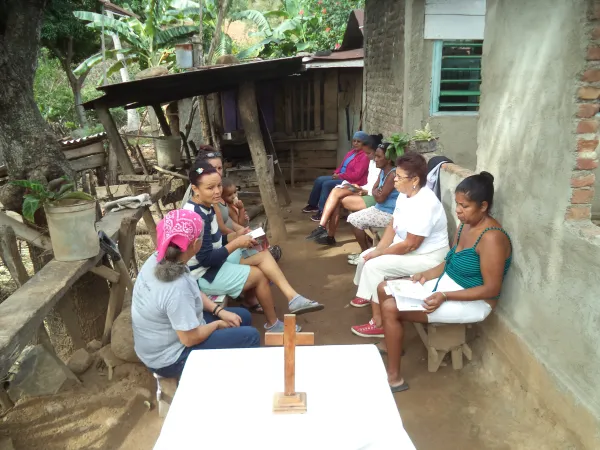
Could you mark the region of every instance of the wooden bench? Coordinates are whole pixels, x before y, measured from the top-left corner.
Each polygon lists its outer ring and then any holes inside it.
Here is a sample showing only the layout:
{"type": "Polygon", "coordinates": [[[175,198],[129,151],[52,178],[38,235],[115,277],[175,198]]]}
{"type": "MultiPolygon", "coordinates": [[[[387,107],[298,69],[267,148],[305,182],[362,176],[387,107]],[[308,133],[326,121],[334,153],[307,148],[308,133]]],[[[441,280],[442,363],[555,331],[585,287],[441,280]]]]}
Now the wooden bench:
{"type": "MultiPolygon", "coordinates": [[[[113,276],[117,273],[106,268],[96,267],[104,255],[101,250],[97,256],[86,260],[70,262],[61,262],[54,259],[47,264],[21,287],[0,304],[0,380],[4,379],[15,361],[33,338],[46,316],[75,282],[87,272],[91,271],[101,276],[106,272],[113,276]]],[[[137,209],[127,209],[106,214],[96,225],[97,229],[105,232],[111,239],[117,240],[123,222],[136,221],[143,217],[152,238],[156,239],[155,223],[147,207],[137,209]]],[[[162,197],[170,186],[155,187],[151,194],[153,202],[162,197]]],[[[3,389],[0,385],[0,400],[6,400],[3,389]]],[[[7,402],[1,402],[5,408],[7,402]]]]}
{"type": "Polygon", "coordinates": [[[466,329],[468,325],[462,324],[448,324],[434,323],[426,324],[414,323],[416,329],[420,337],[428,352],[428,372],[436,372],[439,368],[441,363],[447,353],[451,352],[452,365],[455,370],[463,369],[463,354],[468,360],[472,360],[472,352],[466,341],[466,329]]]}
{"type": "Polygon", "coordinates": [[[369,227],[366,231],[367,235],[373,240],[373,246],[377,246],[377,245],[382,237],[385,230],[385,227],[369,227]]]}

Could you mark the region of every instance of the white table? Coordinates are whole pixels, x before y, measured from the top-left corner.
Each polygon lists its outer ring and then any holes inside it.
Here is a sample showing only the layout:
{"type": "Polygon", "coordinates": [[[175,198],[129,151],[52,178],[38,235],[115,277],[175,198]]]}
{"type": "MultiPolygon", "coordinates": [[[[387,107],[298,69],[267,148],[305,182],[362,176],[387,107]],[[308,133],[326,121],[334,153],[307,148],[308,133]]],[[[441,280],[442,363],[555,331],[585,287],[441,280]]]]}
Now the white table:
{"type": "Polygon", "coordinates": [[[283,391],[284,375],[283,347],[247,349],[207,350],[192,352],[187,361],[182,377],[154,450],[220,449],[301,450],[364,450],[415,449],[403,426],[398,410],[388,385],[385,369],[379,353],[374,345],[296,347],[296,391],[307,393],[307,414],[272,414],[273,393],[283,391]]]}

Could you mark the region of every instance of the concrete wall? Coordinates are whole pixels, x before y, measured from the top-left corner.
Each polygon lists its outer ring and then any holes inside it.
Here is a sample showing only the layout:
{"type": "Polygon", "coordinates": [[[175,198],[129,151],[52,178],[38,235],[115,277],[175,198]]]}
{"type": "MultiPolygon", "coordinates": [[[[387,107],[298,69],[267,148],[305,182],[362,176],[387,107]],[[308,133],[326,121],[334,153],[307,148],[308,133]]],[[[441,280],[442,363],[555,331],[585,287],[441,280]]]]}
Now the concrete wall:
{"type": "Polygon", "coordinates": [[[366,129],[371,133],[382,133],[386,136],[401,130],[410,134],[429,123],[434,132],[440,139],[441,153],[447,155],[460,165],[472,169],[476,167],[477,129],[478,115],[461,116],[451,115],[430,115],[430,91],[432,75],[433,41],[424,39],[425,0],[369,0],[366,4],[365,37],[366,46],[365,69],[366,113],[366,129]]]}
{"type": "MultiPolygon", "coordinates": [[[[565,223],[565,213],[571,197],[570,179],[575,162],[576,135],[574,117],[577,109],[575,94],[579,77],[584,68],[587,44],[586,17],[587,2],[566,2],[562,0],[488,0],[485,30],[482,93],[478,134],[477,170],[487,170],[496,176],[497,198],[494,213],[513,237],[514,262],[504,286],[497,313],[550,373],[556,384],[596,417],[600,418],[600,290],[600,238],[582,238],[576,226],[565,223]]],[[[534,390],[536,380],[529,380],[534,390]]]]}
{"type": "Polygon", "coordinates": [[[364,86],[366,99],[364,129],[371,134],[381,133],[386,137],[403,129],[402,117],[404,82],[404,2],[392,0],[370,0],[366,1],[364,31],[365,39],[364,86]]]}

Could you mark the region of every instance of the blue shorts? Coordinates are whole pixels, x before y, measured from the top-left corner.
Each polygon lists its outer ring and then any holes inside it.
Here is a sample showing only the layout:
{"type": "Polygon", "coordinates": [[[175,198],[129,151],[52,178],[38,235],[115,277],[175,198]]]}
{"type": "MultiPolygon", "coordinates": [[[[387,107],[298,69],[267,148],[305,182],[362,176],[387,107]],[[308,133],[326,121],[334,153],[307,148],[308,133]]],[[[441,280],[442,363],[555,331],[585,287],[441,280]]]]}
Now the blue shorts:
{"type": "Polygon", "coordinates": [[[248,278],[250,273],[250,266],[239,264],[242,257],[242,249],[237,249],[229,255],[226,261],[221,267],[212,283],[201,277],[198,280],[198,284],[201,291],[208,295],[227,295],[233,298],[239,297],[248,278]]]}

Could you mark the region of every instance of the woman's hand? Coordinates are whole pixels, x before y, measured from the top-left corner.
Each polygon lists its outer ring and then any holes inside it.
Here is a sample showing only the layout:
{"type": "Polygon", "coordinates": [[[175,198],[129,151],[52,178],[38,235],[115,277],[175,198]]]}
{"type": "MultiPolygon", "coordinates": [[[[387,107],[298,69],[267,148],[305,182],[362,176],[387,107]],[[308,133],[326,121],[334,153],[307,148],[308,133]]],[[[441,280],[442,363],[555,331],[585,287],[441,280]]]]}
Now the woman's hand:
{"type": "Polygon", "coordinates": [[[246,228],[241,229],[236,232],[237,237],[241,237],[248,234],[250,232],[250,228],[248,227],[244,227],[246,228]]]}
{"type": "Polygon", "coordinates": [[[339,179],[339,174],[335,173],[332,175],[333,180],[334,179],[339,179]]]}
{"type": "Polygon", "coordinates": [[[241,324],[241,317],[234,313],[223,309],[218,312],[217,317],[228,324],[230,328],[231,327],[239,327],[241,324]]]}
{"type": "Polygon", "coordinates": [[[423,285],[426,281],[428,281],[424,274],[425,273],[419,273],[415,274],[410,277],[414,284],[418,282],[423,285]]]}
{"type": "Polygon", "coordinates": [[[237,249],[238,248],[250,248],[257,244],[256,240],[255,240],[250,236],[246,234],[241,236],[240,236],[235,239],[233,241],[237,249]]]}
{"type": "Polygon", "coordinates": [[[222,329],[229,328],[231,327],[229,323],[223,320],[219,320],[215,322],[217,326],[217,329],[222,329]]]}
{"type": "Polygon", "coordinates": [[[440,307],[442,303],[447,299],[441,292],[434,292],[432,295],[425,299],[424,303],[425,311],[428,314],[432,313],[440,307]]]}
{"type": "Polygon", "coordinates": [[[381,250],[376,249],[370,252],[366,255],[364,257],[365,262],[380,256],[384,254],[383,253],[381,250]]]}

